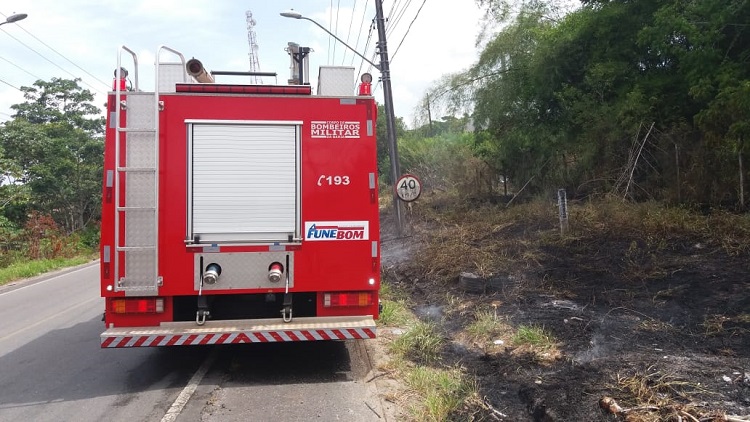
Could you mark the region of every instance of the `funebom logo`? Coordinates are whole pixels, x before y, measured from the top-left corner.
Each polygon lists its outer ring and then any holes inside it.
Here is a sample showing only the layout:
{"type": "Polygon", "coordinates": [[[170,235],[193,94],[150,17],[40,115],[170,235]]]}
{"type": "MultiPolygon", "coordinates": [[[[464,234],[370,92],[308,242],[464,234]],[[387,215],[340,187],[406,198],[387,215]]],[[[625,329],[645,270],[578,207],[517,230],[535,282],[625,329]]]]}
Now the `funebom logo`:
{"type": "Polygon", "coordinates": [[[319,222],[305,222],[305,240],[313,241],[369,240],[369,221],[346,221],[334,222],[330,221],[326,222],[321,221],[319,222]]]}

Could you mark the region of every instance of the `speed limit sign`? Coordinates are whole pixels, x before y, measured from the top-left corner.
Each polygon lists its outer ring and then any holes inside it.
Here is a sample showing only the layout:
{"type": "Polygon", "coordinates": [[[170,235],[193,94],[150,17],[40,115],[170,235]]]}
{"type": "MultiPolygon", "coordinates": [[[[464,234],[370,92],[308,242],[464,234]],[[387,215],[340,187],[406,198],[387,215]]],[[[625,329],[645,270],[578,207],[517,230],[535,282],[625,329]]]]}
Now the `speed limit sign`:
{"type": "Polygon", "coordinates": [[[420,196],[422,188],[421,183],[417,177],[407,173],[399,178],[395,186],[398,197],[405,202],[411,202],[416,200],[420,196]]]}

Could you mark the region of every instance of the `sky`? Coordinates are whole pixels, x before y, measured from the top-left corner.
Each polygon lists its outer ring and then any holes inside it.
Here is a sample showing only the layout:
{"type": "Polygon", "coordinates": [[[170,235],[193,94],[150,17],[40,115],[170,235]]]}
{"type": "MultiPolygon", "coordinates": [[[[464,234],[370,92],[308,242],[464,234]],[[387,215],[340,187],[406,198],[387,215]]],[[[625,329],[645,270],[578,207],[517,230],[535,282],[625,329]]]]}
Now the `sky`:
{"type": "MultiPolygon", "coordinates": [[[[285,51],[288,41],[311,47],[310,64],[311,85],[316,88],[319,66],[334,65],[354,66],[358,75],[369,70],[376,82],[380,74],[310,21],[282,17],[278,13],[292,9],[316,21],[377,64],[380,57],[374,57],[377,29],[369,29],[375,15],[375,0],[215,0],[211,1],[175,0],[2,0],[0,4],[0,21],[14,13],[26,13],[29,17],[19,22],[0,26],[0,122],[8,120],[13,113],[9,106],[25,101],[18,87],[31,85],[38,79],[48,81],[52,78],[82,78],[81,86],[95,93],[97,107],[105,103],[106,92],[110,90],[120,48],[123,44],[137,53],[140,88],[146,90],[153,90],[155,56],[158,47],[163,45],[181,52],[187,59],[196,57],[210,70],[248,71],[250,66],[246,12],[251,11],[254,19],[260,71],[278,72],[278,79],[266,78],[264,82],[285,84],[289,76],[290,58],[285,51]]],[[[467,69],[477,58],[475,43],[481,13],[474,0],[383,0],[384,15],[389,16],[387,42],[390,58],[395,114],[412,127],[416,108],[430,85],[435,83],[442,75],[467,69]]],[[[125,53],[121,63],[133,74],[132,58],[125,53]]],[[[383,103],[383,89],[380,85],[374,92],[377,100],[383,103]]],[[[239,81],[231,77],[217,77],[217,82],[231,83],[239,81]]]]}

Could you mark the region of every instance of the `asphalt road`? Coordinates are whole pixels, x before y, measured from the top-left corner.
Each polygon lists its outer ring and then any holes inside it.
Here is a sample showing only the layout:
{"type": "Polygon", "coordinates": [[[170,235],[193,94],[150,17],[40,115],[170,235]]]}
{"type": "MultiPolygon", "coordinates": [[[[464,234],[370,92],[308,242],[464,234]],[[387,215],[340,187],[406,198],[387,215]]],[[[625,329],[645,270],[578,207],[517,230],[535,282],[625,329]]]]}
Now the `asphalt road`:
{"type": "Polygon", "coordinates": [[[195,347],[99,349],[99,335],[104,329],[101,319],[103,304],[98,287],[98,264],[0,288],[0,421],[256,421],[274,420],[285,421],[384,421],[388,419],[374,384],[366,382],[370,366],[369,352],[365,342],[324,342],[195,347]]]}

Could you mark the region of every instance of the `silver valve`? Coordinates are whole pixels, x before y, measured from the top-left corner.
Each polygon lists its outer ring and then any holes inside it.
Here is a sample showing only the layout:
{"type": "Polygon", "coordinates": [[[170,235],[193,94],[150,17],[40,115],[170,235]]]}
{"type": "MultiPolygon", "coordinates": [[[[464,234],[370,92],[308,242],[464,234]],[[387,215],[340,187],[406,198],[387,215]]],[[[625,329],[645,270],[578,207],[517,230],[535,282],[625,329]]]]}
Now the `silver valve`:
{"type": "Polygon", "coordinates": [[[215,284],[218,280],[222,270],[220,266],[216,263],[212,263],[207,266],[205,271],[202,277],[203,283],[208,284],[215,284]]]}
{"type": "Polygon", "coordinates": [[[283,273],[284,270],[282,264],[277,262],[273,262],[269,267],[268,280],[275,283],[281,281],[283,273]]]}

